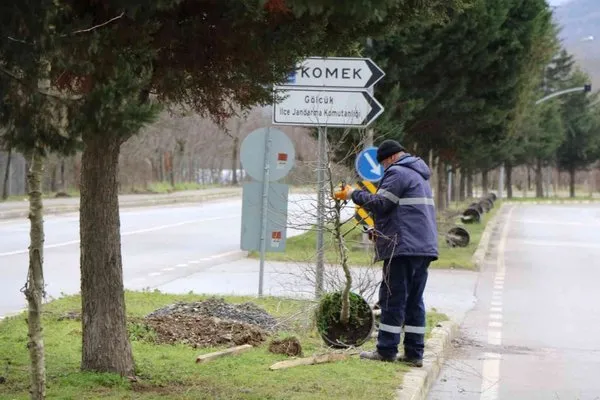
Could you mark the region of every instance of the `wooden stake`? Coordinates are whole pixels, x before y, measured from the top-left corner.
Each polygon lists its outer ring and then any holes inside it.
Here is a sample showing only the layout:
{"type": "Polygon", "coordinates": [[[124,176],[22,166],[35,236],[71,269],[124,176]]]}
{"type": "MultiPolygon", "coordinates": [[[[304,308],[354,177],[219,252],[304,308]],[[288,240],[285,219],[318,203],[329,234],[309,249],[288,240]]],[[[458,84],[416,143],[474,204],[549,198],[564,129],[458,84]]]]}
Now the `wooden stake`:
{"type": "Polygon", "coordinates": [[[332,353],[328,353],[330,354],[319,355],[303,358],[282,361],[272,365],[269,370],[276,370],[290,368],[298,366],[320,364],[334,362],[343,361],[349,358],[350,354],[332,353]]]}
{"type": "Polygon", "coordinates": [[[247,344],[239,346],[216,352],[206,354],[198,356],[195,363],[202,363],[210,361],[219,358],[230,355],[235,355],[240,354],[253,348],[252,345],[247,344]]]}

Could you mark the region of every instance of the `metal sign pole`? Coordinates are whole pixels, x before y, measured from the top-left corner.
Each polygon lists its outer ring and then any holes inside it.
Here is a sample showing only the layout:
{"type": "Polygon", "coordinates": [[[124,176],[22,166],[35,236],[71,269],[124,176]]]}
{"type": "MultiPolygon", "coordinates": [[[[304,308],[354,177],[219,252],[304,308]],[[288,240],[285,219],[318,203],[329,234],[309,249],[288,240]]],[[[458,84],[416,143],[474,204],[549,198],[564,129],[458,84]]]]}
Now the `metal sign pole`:
{"type": "Polygon", "coordinates": [[[261,228],[260,251],[259,287],[258,294],[260,298],[263,294],[264,266],[266,249],[268,213],[269,176],[270,172],[270,166],[269,159],[270,161],[271,141],[270,128],[267,128],[265,139],[264,167],[263,178],[263,188],[261,214],[261,228]]]}
{"type": "Polygon", "coordinates": [[[318,163],[317,178],[318,182],[317,225],[317,239],[316,244],[317,250],[316,273],[316,285],[315,292],[316,298],[320,298],[323,292],[324,258],[324,225],[325,203],[325,179],[326,157],[326,149],[327,127],[319,127],[318,132],[318,163]]]}

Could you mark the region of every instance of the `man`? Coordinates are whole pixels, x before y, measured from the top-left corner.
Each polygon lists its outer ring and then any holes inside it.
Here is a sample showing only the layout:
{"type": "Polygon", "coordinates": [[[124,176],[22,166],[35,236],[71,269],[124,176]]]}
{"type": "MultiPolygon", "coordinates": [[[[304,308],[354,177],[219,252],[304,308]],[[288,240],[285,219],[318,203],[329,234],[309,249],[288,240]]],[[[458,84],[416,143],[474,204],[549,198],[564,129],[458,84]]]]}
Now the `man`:
{"type": "Polygon", "coordinates": [[[376,351],[361,353],[361,358],[382,361],[393,361],[398,360],[421,368],[423,359],[426,316],[423,295],[428,275],[429,264],[438,258],[436,217],[431,187],[429,182],[430,170],[423,160],[407,153],[397,141],[385,140],[377,149],[377,159],[384,168],[384,175],[380,183],[376,195],[346,186],[334,194],[335,199],[350,200],[373,214],[375,225],[375,241],[376,261],[383,261],[383,278],[379,293],[379,305],[381,309],[381,316],[376,351]],[[402,328],[404,328],[404,356],[399,358],[397,356],[402,328]]]}

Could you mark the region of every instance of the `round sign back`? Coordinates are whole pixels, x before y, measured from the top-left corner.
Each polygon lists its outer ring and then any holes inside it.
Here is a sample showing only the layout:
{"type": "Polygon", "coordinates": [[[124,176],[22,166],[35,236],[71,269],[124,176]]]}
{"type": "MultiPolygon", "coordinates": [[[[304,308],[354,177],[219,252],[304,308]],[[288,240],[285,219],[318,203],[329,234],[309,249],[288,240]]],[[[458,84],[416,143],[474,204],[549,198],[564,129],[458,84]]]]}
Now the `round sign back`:
{"type": "Polygon", "coordinates": [[[281,179],[287,175],[294,165],[295,159],[295,150],[292,142],[284,132],[274,128],[259,128],[248,135],[242,143],[240,153],[240,160],[245,171],[254,179],[258,181],[263,181],[265,165],[265,152],[267,145],[267,140],[270,140],[270,147],[268,157],[266,161],[269,163],[269,181],[276,181],[281,179]]]}

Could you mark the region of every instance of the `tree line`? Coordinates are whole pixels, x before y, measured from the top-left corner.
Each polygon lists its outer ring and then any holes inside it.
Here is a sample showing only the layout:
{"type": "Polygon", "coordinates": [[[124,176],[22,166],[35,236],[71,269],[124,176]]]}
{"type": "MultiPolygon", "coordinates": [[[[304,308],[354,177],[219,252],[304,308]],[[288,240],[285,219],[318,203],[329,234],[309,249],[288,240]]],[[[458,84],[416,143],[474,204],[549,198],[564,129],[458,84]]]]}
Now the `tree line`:
{"type": "MultiPolygon", "coordinates": [[[[231,117],[222,127],[207,118],[203,118],[194,112],[188,115],[163,111],[154,122],[146,126],[122,146],[119,158],[119,193],[146,193],[199,188],[220,184],[235,185],[246,179],[241,168],[239,153],[242,140],[253,130],[269,124],[271,120],[265,108],[254,108],[244,115],[231,117]]],[[[66,155],[51,153],[46,157],[42,183],[43,191],[47,196],[58,197],[77,195],[80,187],[81,151],[77,150],[74,154],[66,155]]],[[[0,152],[0,192],[3,199],[26,195],[26,173],[27,161],[22,154],[10,151],[0,152]]],[[[282,127],[294,143],[298,156],[298,168],[289,179],[292,184],[306,184],[309,166],[316,151],[316,142],[300,127],[282,127]]]]}
{"type": "MultiPolygon", "coordinates": [[[[583,91],[591,79],[574,63],[573,56],[560,46],[559,29],[553,20],[551,8],[545,0],[476,0],[446,23],[427,19],[416,19],[399,26],[388,35],[381,37],[364,51],[385,70],[387,76],[376,89],[376,94],[386,105],[386,113],[375,125],[376,136],[398,139],[412,151],[428,159],[437,171],[437,206],[444,209],[448,170],[460,177],[460,199],[471,196],[473,174],[480,174],[484,193],[489,189],[488,172],[504,165],[507,196],[513,196],[512,178],[515,167],[524,166],[535,171],[536,196],[543,197],[543,168],[554,167],[570,175],[570,196],[575,197],[576,172],[585,169],[600,159],[600,118],[596,95],[583,91]],[[536,104],[545,96],[575,87],[582,90],[536,104]]],[[[357,133],[339,149],[340,156],[359,144],[362,136],[357,133]]],[[[341,137],[342,132],[333,132],[333,137],[341,137]]]]}

